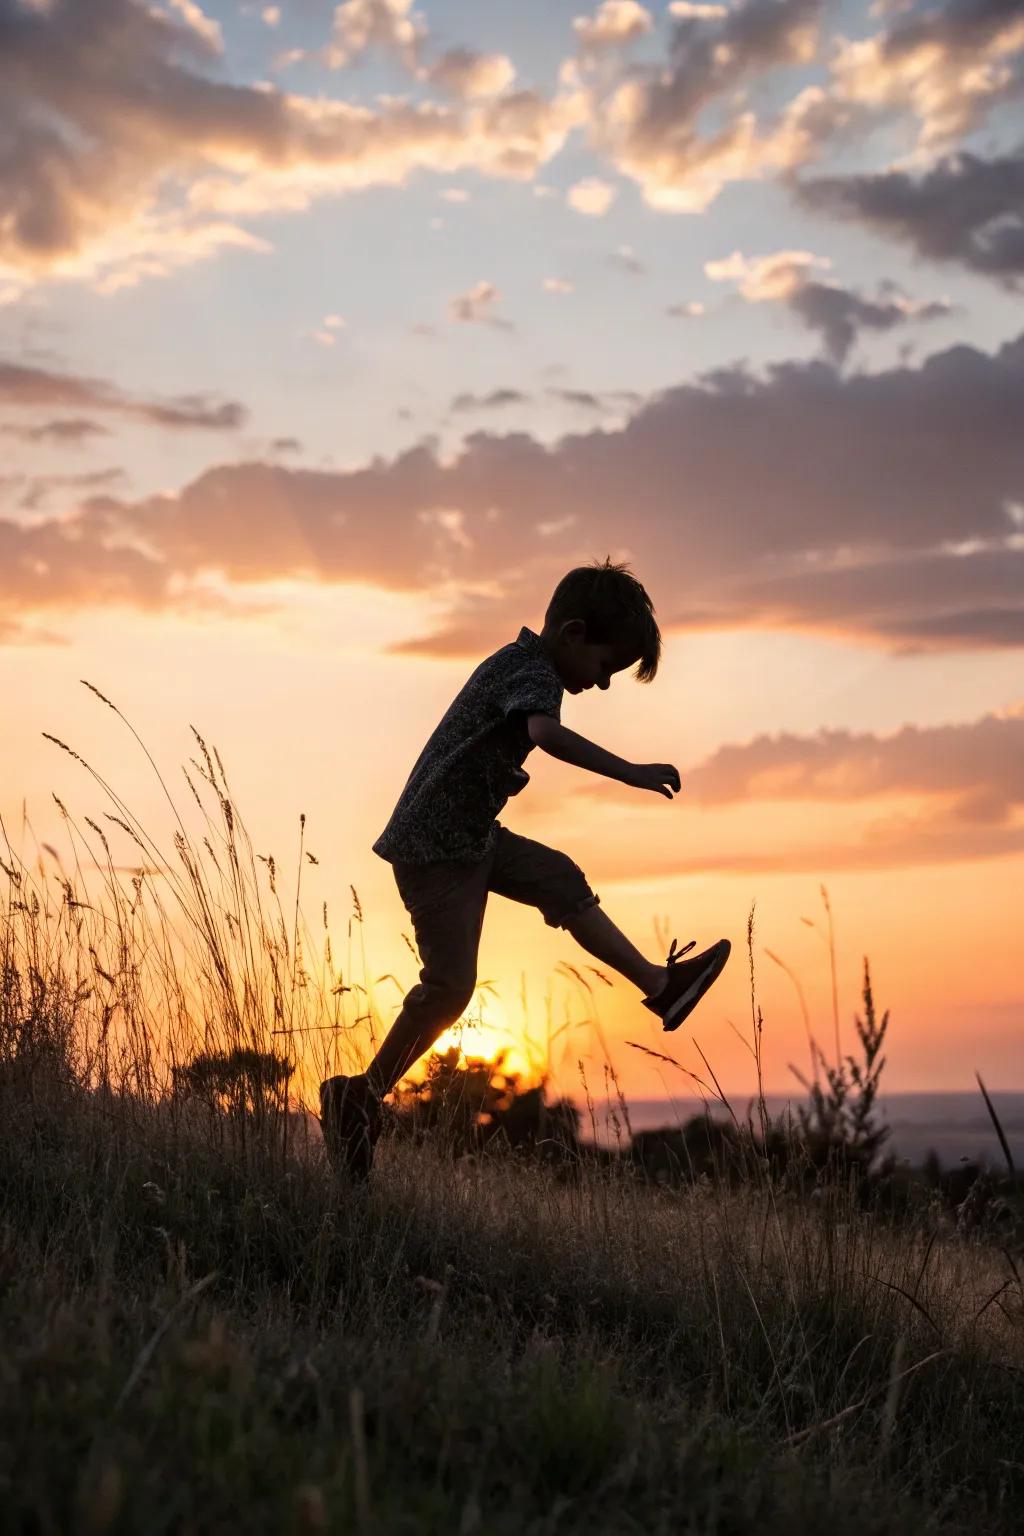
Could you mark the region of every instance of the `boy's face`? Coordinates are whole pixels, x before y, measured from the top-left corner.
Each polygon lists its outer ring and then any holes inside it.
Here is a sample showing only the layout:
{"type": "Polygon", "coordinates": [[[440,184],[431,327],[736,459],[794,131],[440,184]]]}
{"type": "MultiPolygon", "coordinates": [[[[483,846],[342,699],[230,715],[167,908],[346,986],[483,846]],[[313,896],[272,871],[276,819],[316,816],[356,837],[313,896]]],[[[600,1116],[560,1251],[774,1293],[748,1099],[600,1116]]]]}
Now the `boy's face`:
{"type": "Polygon", "coordinates": [[[554,659],[556,667],[568,692],[576,694],[596,686],[604,690],[608,689],[612,676],[636,663],[638,657],[611,643],[594,643],[587,641],[585,625],[582,620],[569,620],[562,626],[556,642],[554,659]]]}

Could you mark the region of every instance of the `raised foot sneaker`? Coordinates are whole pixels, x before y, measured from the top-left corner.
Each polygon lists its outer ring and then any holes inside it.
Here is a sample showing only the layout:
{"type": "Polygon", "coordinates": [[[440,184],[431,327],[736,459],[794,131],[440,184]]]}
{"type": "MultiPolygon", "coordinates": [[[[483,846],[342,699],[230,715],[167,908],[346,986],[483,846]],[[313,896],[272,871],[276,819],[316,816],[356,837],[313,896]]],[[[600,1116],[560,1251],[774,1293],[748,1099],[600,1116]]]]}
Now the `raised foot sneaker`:
{"type": "Polygon", "coordinates": [[[695,947],[696,940],[679,949],[674,939],[667,957],[668,979],[660,992],[643,1000],[644,1005],[661,1018],[665,1031],[673,1031],[683,1022],[723,970],[731,951],[729,940],[721,939],[707,950],[684,961],[682,957],[695,947]]]}
{"type": "Polygon", "coordinates": [[[325,1080],[320,1086],[320,1120],[328,1158],[335,1171],[346,1174],[354,1180],[365,1181],[369,1175],[373,1159],[374,1146],[380,1134],[383,1113],[381,1103],[363,1075],[350,1076],[338,1075],[325,1080]]]}

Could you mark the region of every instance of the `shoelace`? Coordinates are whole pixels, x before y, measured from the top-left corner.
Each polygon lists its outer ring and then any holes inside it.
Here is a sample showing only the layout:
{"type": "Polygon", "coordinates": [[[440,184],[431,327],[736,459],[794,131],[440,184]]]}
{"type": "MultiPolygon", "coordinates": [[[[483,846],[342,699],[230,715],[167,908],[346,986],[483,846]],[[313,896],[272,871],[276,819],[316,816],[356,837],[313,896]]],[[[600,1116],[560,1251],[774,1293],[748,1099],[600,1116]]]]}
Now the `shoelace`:
{"type": "Polygon", "coordinates": [[[673,939],[669,953],[666,960],[666,965],[670,968],[679,961],[691,950],[696,947],[696,940],[692,940],[685,946],[681,948],[677,948],[677,940],[673,939]]]}

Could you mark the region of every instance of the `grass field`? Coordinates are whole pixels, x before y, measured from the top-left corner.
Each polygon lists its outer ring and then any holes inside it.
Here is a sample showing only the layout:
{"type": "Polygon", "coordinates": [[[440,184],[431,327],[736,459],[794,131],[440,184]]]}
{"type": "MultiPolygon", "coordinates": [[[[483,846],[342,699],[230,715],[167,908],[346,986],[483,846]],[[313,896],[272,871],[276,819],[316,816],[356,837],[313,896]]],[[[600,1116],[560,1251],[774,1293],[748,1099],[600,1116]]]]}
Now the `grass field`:
{"type": "Polygon", "coordinates": [[[302,1074],[265,1093],[220,1093],[204,1103],[176,1090],[175,1066],[226,1043],[268,1052],[283,1018],[314,1077],[313,1042],[345,1025],[334,970],[312,967],[295,917],[264,906],[257,869],[218,767],[203,750],[201,769],[220,812],[199,845],[179,829],[175,861],[165,860],[119,800],[113,813],[160,876],[119,874],[98,823],[68,823],[76,871],[54,875],[3,852],[7,905],[0,909],[0,1525],[13,1532],[689,1533],[1017,1533],[1024,1504],[1024,1299],[1021,1257],[1009,1247],[872,1216],[843,1187],[824,1187],[812,1201],[786,1192],[754,1161],[748,1182],[653,1189],[628,1168],[582,1157],[559,1168],[501,1153],[453,1159],[437,1146],[385,1139],[368,1191],[334,1181],[307,1120],[284,1109],[302,1074]]]}

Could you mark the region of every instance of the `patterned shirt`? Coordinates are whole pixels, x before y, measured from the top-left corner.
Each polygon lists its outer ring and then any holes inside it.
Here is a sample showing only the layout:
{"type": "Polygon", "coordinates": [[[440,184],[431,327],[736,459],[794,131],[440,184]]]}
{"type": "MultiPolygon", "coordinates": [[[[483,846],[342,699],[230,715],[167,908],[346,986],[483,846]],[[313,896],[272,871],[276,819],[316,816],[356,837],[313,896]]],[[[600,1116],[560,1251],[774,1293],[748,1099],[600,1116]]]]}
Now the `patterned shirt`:
{"type": "Polygon", "coordinates": [[[533,746],[526,727],[529,713],[543,713],[559,719],[564,683],[542,647],[539,636],[524,625],[515,642],[507,644],[480,663],[447,710],[414,765],[386,827],[373,845],[373,851],[390,862],[425,863],[447,859],[480,860],[490,851],[498,832],[497,815],[510,797],[521,792],[530,780],[522,765],[533,746]]]}

